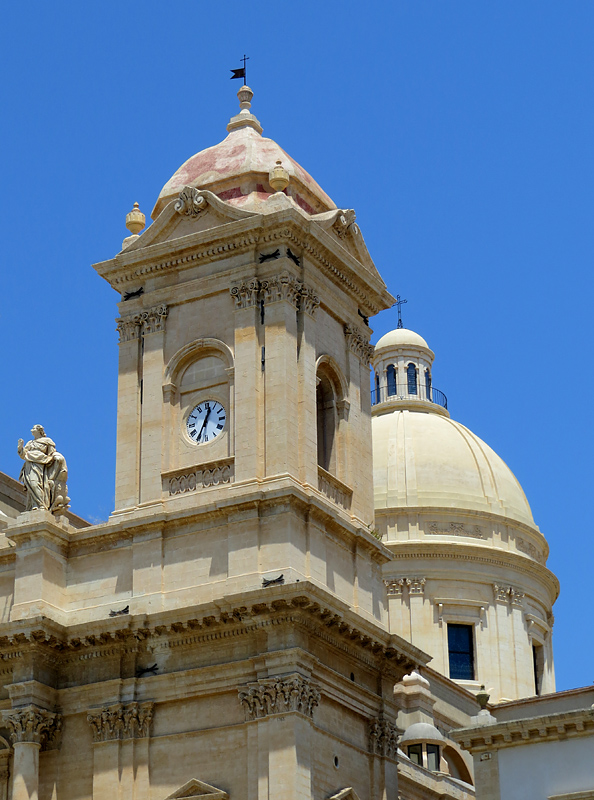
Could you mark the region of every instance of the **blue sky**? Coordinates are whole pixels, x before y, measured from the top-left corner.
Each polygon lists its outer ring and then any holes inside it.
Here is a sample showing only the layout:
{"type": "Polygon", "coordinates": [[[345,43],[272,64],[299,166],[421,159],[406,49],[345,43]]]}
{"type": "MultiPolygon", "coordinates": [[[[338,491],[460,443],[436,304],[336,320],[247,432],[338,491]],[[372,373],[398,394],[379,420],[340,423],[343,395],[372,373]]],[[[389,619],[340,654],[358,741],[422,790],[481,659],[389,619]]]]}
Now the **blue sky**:
{"type": "MultiPolygon", "coordinates": [[[[247,52],[249,82],[255,92],[253,108],[265,130],[316,178],[340,207],[354,207],[367,245],[390,290],[407,298],[403,322],[423,335],[436,353],[434,384],[448,395],[452,415],[488,442],[508,463],[524,487],[538,524],[552,546],[549,565],[561,580],[554,635],[558,689],[591,684],[594,643],[590,613],[594,533],[588,520],[592,494],[592,289],[594,186],[594,2],[535,0],[349,2],[229,2],[221,3],[15,3],[4,6],[0,42],[2,285],[0,316],[3,386],[0,422],[0,469],[18,476],[16,441],[40,421],[68,459],[73,510],[92,520],[106,519],[113,507],[117,359],[116,294],[90,267],[120,250],[125,216],[136,200],[148,216],[163,184],[188,156],[221,140],[237,102],[229,71],[247,52]]],[[[395,312],[385,312],[371,322],[377,337],[396,325],[395,312]]]]}

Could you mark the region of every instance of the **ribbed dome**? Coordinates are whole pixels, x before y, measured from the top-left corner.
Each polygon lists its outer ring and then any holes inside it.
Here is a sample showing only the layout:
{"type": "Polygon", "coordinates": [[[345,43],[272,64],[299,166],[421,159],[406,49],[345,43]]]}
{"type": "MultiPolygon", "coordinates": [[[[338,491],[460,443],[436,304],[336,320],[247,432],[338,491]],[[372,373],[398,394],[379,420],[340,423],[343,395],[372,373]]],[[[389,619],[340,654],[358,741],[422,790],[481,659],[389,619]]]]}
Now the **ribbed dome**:
{"type": "Polygon", "coordinates": [[[151,216],[154,220],[170,201],[176,198],[181,190],[186,186],[210,190],[226,201],[234,205],[255,210],[274,193],[269,183],[270,172],[280,160],[289,177],[289,183],[286,192],[300,208],[310,214],[322,213],[336,208],[335,204],[311,176],[274,141],[261,135],[262,129],[254,116],[249,111],[252,93],[249,87],[242,87],[239,93],[242,110],[228,125],[229,134],[223,141],[198,153],[190,158],[179,168],[162,189],[151,216]]]}
{"type": "Polygon", "coordinates": [[[411,330],[404,328],[398,328],[387,333],[379,340],[375,346],[376,351],[385,347],[400,346],[404,346],[421,347],[429,349],[427,342],[418,334],[411,330]]]}
{"type": "Polygon", "coordinates": [[[534,525],[531,510],[523,490],[512,472],[498,455],[484,442],[461,424],[441,415],[407,410],[394,410],[374,416],[372,421],[374,470],[375,510],[390,508],[425,507],[460,509],[499,514],[530,525],[534,525]]]}

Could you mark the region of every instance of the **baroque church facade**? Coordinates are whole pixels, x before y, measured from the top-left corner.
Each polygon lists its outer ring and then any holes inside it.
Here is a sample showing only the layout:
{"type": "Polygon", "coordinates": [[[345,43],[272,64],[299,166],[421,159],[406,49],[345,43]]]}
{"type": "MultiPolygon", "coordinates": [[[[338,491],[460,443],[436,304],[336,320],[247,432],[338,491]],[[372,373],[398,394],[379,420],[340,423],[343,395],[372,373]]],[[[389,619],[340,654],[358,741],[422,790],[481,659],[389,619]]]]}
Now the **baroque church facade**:
{"type": "Polygon", "coordinates": [[[2,682],[0,737],[0,800],[108,800],[119,798],[243,800],[474,798],[472,743],[452,732],[476,724],[479,705],[489,714],[484,684],[498,703],[555,692],[551,635],[558,582],[546,567],[548,548],[515,477],[492,449],[449,416],[446,399],[432,384],[433,353],[420,335],[399,327],[371,346],[368,319],[394,303],[366,248],[352,210],[339,209],[309,174],[263,133],[251,109],[252,91],[244,85],[225,140],[191,157],[161,189],[148,229],[137,205],[126,219],[130,233],[118,255],[94,268],[120,295],[115,509],[107,522],[96,525],[39,506],[23,512],[23,493],[7,475],[0,482],[0,567],[2,682]]]}

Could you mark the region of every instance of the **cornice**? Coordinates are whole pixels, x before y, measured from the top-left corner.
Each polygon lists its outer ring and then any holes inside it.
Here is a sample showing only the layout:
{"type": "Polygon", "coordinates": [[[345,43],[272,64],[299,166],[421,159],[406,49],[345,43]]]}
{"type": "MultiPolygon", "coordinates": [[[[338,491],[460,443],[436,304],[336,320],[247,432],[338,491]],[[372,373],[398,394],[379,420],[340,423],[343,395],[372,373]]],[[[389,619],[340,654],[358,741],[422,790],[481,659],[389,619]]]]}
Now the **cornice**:
{"type": "Polygon", "coordinates": [[[543,716],[509,721],[487,725],[463,728],[450,731],[450,736],[465,749],[473,753],[485,750],[496,750],[529,743],[547,742],[592,735],[594,731],[594,707],[543,716]]]}
{"type": "Polygon", "coordinates": [[[553,573],[544,566],[529,558],[513,551],[500,549],[458,541],[448,542],[428,542],[424,539],[397,543],[391,543],[389,548],[392,555],[391,565],[403,560],[427,559],[464,561],[500,567],[507,569],[512,568],[516,572],[536,579],[550,590],[554,596],[553,601],[558,597],[560,589],[559,581],[553,573]]]}
{"type": "Polygon", "coordinates": [[[118,291],[123,291],[126,284],[160,272],[222,259],[229,254],[245,252],[258,245],[262,246],[282,240],[292,243],[307,254],[335,284],[355,295],[370,317],[391,305],[393,300],[379,274],[375,275],[338,242],[334,242],[327,232],[310,220],[305,219],[294,209],[284,209],[269,215],[255,215],[249,218],[231,222],[209,229],[130,251],[123,251],[110,260],[93,264],[96,271],[118,291]]]}
{"type": "Polygon", "coordinates": [[[300,625],[311,634],[365,662],[371,667],[401,674],[427,662],[430,658],[416,647],[359,616],[343,603],[309,582],[302,581],[298,584],[272,587],[243,593],[238,597],[186,609],[120,618],[110,618],[67,627],[61,626],[43,617],[5,624],[0,627],[0,661],[12,661],[34,648],[63,663],[103,657],[125,652],[134,652],[150,643],[153,651],[174,649],[246,635],[270,626],[283,624],[300,625]]]}

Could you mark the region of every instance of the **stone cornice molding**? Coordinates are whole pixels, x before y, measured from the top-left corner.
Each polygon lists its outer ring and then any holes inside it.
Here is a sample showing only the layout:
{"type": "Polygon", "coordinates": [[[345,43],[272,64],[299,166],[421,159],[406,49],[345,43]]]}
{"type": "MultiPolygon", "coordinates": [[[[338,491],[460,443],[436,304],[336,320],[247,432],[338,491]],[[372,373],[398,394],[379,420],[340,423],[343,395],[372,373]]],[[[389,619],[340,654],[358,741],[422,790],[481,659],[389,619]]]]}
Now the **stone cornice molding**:
{"type": "Polygon", "coordinates": [[[3,720],[10,732],[10,737],[13,744],[22,743],[33,743],[45,749],[54,749],[58,747],[62,725],[62,716],[32,704],[21,708],[3,712],[3,720]]]}
{"type": "Polygon", "coordinates": [[[247,251],[254,247],[284,241],[305,255],[342,288],[357,296],[362,312],[371,317],[380,310],[389,307],[393,301],[378,273],[374,273],[353,255],[344,250],[338,239],[334,239],[314,222],[305,221],[297,211],[286,209],[276,215],[267,215],[265,229],[261,222],[254,230],[254,219],[240,219],[205,231],[201,231],[173,240],[152,244],[139,249],[136,244],[134,250],[127,249],[110,260],[93,265],[99,274],[120,292],[128,284],[153,273],[220,259],[231,253],[235,254],[247,251]],[[276,223],[276,230],[269,230],[276,223]]]}
{"type": "Polygon", "coordinates": [[[369,340],[357,326],[350,324],[344,324],[344,332],[348,348],[358,357],[365,366],[369,366],[374,352],[374,346],[370,344],[369,340]]]}
{"type": "Polygon", "coordinates": [[[399,739],[402,732],[397,726],[381,716],[369,721],[369,748],[371,753],[380,756],[396,759],[399,739]]]}
{"type": "Polygon", "coordinates": [[[140,703],[132,702],[127,704],[120,703],[98,709],[90,709],[87,714],[87,720],[91,728],[94,742],[101,742],[125,739],[149,738],[154,709],[154,702],[148,702],[140,703]]]}
{"type": "Polygon", "coordinates": [[[3,626],[12,629],[11,634],[0,637],[0,646],[5,660],[10,662],[27,656],[31,649],[44,650],[44,657],[54,654],[62,666],[91,656],[99,658],[134,653],[149,643],[154,653],[252,634],[258,630],[283,624],[296,626],[341,652],[355,656],[374,669],[380,669],[399,681],[404,673],[425,664],[429,657],[416,647],[397,636],[387,634],[376,626],[356,617],[345,604],[332,598],[313,584],[302,583],[277,587],[243,593],[240,606],[223,608],[218,604],[206,604],[201,608],[192,608],[185,614],[171,611],[126,618],[127,627],[123,627],[117,617],[66,628],[43,618],[3,626]]]}
{"type": "Polygon", "coordinates": [[[161,332],[165,330],[165,322],[168,315],[168,306],[164,304],[160,304],[156,306],[142,311],[133,315],[123,317],[116,319],[117,329],[120,337],[119,343],[131,341],[152,333],[161,332]]]}
{"type": "Polygon", "coordinates": [[[543,716],[510,721],[454,730],[449,732],[449,736],[467,750],[473,753],[488,750],[495,750],[520,744],[543,742],[583,736],[591,736],[594,732],[594,707],[543,716]]]}
{"type": "Polygon", "coordinates": [[[261,680],[239,688],[238,693],[239,700],[245,712],[246,720],[253,720],[276,714],[283,714],[291,712],[297,712],[313,719],[313,713],[320,700],[320,691],[319,687],[306,678],[296,673],[290,675],[261,680]]]}
{"type": "Polygon", "coordinates": [[[416,540],[411,548],[408,542],[388,543],[394,562],[422,558],[428,562],[432,560],[456,560],[501,567],[505,569],[513,569],[517,574],[527,576],[532,580],[536,579],[551,591],[551,605],[559,595],[559,581],[547,568],[537,562],[525,558],[512,551],[492,548],[481,545],[474,546],[468,542],[420,542],[416,540]]]}

